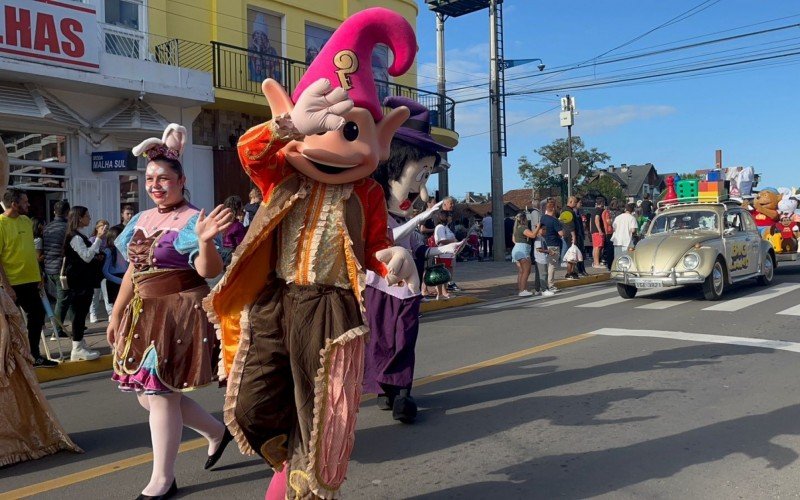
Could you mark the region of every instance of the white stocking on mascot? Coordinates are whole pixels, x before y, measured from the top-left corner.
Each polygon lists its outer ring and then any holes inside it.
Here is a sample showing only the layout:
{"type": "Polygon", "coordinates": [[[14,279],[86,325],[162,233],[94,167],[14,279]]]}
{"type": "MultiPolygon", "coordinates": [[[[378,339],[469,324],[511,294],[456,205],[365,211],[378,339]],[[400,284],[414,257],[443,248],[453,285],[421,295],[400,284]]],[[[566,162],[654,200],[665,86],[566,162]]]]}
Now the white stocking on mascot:
{"type": "Polygon", "coordinates": [[[384,8],[369,8],[352,16],[333,34],[289,97],[278,82],[267,79],[262,86],[274,119],[248,130],[239,140],[238,151],[244,169],[263,194],[263,202],[221,281],[204,304],[212,321],[219,327],[221,342],[221,376],[228,379],[224,418],[242,451],[259,455],[286,480],[288,498],[335,497],[346,475],[362,387],[364,347],[368,329],[361,311],[365,269],[415,290],[419,287],[411,256],[404,247],[392,247],[387,234],[387,211],[382,189],[370,176],[380,161],[388,158],[392,135],[409,116],[408,109],[400,107],[383,116],[371,71],[371,54],[376,44],[386,44],[395,56],[388,73],[397,76],[411,68],[417,47],[412,26],[400,15],[384,8]]]}

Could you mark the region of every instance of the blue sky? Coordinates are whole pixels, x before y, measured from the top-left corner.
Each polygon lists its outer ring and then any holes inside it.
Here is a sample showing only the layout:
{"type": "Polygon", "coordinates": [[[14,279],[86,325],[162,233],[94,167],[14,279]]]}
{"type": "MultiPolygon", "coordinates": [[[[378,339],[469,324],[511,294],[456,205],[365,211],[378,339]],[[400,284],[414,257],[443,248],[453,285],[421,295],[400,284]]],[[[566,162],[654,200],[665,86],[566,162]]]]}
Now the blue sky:
{"type": "MultiPolygon", "coordinates": [[[[730,67],[725,71],[702,75],[667,76],[665,81],[647,80],[621,86],[552,91],[507,99],[508,156],[503,158],[504,191],[525,186],[517,173],[517,159],[524,154],[533,161],[540,159],[532,150],[566,136],[566,129],[559,126],[558,113],[559,95],[575,95],[578,112],[572,134],[582,136],[587,146],[609,153],[613,165],[653,163],[660,172],[689,171],[714,166],[715,149],[723,149],[723,166],[752,165],[762,176],[761,186],[800,186],[800,124],[800,54],[730,67]]],[[[800,51],[800,28],[786,29],[768,34],[607,64],[594,62],[800,23],[800,2],[789,0],[744,0],[602,1],[575,0],[571,2],[504,0],[505,59],[542,58],[548,69],[539,74],[535,63],[506,70],[507,92],[563,85],[567,80],[585,83],[613,77],[640,75],[644,71],[665,72],[800,51]],[[632,40],[686,12],[694,15],[632,40]],[[566,68],[585,62],[582,68],[555,73],[551,68],[566,68]],[[598,59],[601,54],[628,42],[632,42],[598,59]]],[[[489,46],[488,10],[446,20],[446,60],[448,93],[457,100],[488,94],[489,46]],[[451,93],[449,89],[478,84],[477,88],[451,93]]],[[[463,138],[451,157],[450,193],[461,198],[467,191],[489,192],[490,186],[488,99],[456,105],[456,129],[463,138]]],[[[436,62],[435,16],[421,0],[418,24],[418,86],[435,90],[436,62]]],[[[435,189],[437,182],[435,175],[428,186],[435,189]]]]}

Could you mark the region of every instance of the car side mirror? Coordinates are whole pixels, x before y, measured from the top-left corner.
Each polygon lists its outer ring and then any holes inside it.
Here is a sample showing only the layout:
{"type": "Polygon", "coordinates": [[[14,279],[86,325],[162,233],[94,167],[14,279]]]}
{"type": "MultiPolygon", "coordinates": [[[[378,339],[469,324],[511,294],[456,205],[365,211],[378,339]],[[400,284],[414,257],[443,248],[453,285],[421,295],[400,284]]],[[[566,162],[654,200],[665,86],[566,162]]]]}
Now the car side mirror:
{"type": "Polygon", "coordinates": [[[731,236],[735,234],[736,230],[735,228],[729,227],[724,230],[723,233],[724,236],[731,236]]]}

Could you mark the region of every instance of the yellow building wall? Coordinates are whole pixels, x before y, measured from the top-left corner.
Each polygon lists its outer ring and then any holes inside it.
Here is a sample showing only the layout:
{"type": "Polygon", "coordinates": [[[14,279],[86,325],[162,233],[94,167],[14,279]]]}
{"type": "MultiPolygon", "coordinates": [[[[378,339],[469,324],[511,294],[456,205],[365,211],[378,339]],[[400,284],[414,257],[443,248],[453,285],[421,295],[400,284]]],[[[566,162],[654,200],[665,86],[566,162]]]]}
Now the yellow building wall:
{"type": "MultiPolygon", "coordinates": [[[[252,8],[282,17],[283,53],[278,55],[286,58],[301,61],[305,60],[305,31],[306,23],[335,30],[345,18],[356,12],[375,6],[382,6],[396,11],[405,17],[416,31],[418,8],[415,0],[179,0],[149,0],[148,5],[148,31],[156,38],[180,39],[209,45],[213,41],[244,48],[248,46],[247,9],[252,8]]],[[[221,89],[216,89],[217,107],[239,111],[252,111],[252,105],[264,106],[263,96],[221,89]]],[[[417,88],[417,62],[405,75],[392,79],[395,83],[417,88]]]]}

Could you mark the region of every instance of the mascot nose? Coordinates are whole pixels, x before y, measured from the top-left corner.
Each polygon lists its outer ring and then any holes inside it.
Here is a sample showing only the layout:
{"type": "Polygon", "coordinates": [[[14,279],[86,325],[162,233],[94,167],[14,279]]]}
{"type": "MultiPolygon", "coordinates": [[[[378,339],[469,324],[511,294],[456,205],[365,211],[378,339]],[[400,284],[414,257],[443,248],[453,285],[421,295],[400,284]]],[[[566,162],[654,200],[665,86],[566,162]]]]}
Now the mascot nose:
{"type": "Polygon", "coordinates": [[[426,183],[422,183],[420,187],[419,196],[419,197],[423,202],[427,203],[429,196],[426,185],[426,183]]]}

